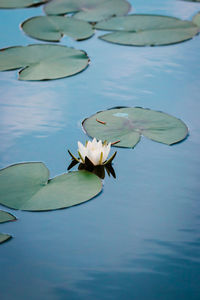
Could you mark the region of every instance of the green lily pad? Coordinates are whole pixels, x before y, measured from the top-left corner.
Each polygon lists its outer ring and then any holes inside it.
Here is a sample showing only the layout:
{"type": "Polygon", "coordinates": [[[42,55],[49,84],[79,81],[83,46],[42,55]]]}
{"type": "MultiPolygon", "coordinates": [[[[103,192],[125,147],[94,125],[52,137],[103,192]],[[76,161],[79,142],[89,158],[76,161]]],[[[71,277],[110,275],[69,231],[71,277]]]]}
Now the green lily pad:
{"type": "Polygon", "coordinates": [[[44,8],[46,14],[51,15],[63,15],[69,13],[77,13],[73,16],[76,18],[91,22],[97,22],[108,18],[115,15],[117,16],[126,15],[129,11],[131,7],[129,3],[125,0],[69,0],[53,0],[46,4],[44,8]]]}
{"type": "Polygon", "coordinates": [[[12,237],[13,236],[11,236],[7,234],[0,233],[0,244],[7,241],[8,240],[12,237]]]}
{"type": "Polygon", "coordinates": [[[128,16],[118,17],[114,17],[96,24],[95,28],[100,30],[115,31],[107,34],[100,36],[100,39],[113,43],[125,45],[138,46],[144,46],[167,45],[182,42],[192,38],[199,32],[199,28],[191,21],[185,21],[172,17],[156,15],[140,15],[133,14],[128,16]]]}
{"type": "Polygon", "coordinates": [[[0,223],[2,223],[11,221],[16,220],[15,216],[14,216],[11,214],[7,212],[0,210],[0,223]]]}
{"type": "Polygon", "coordinates": [[[140,107],[128,108],[115,108],[108,110],[99,112],[83,121],[83,127],[87,134],[92,137],[96,137],[98,139],[113,143],[113,146],[119,147],[132,148],[138,143],[142,135],[157,142],[172,145],[185,139],[188,134],[188,128],[182,121],[172,116],[165,113],[148,109],[138,108],[140,107]]]}
{"type": "Polygon", "coordinates": [[[95,175],[86,171],[77,171],[64,174],[61,175],[49,180],[49,171],[43,163],[23,163],[10,166],[4,169],[0,170],[0,203],[11,208],[32,211],[42,211],[59,209],[68,207],[82,203],[89,200],[101,192],[102,186],[101,180],[95,175]]]}
{"type": "Polygon", "coordinates": [[[0,50],[0,71],[13,70],[21,68],[23,69],[19,72],[19,80],[45,80],[62,78],[76,74],[84,70],[88,66],[89,62],[89,58],[85,52],[64,46],[59,45],[45,44],[33,44],[35,45],[24,46],[20,46],[12,47],[0,50]]]}
{"type": "Polygon", "coordinates": [[[14,8],[18,8],[31,7],[40,5],[45,3],[46,2],[48,1],[46,0],[0,0],[0,8],[10,9],[14,8]]]}
{"type": "Polygon", "coordinates": [[[193,17],[192,21],[194,24],[200,28],[200,12],[199,12],[193,17]]]}
{"type": "Polygon", "coordinates": [[[39,17],[34,17],[27,20],[22,24],[22,28],[26,34],[32,37],[40,40],[49,41],[59,41],[65,35],[66,35],[76,40],[82,40],[86,39],[90,37],[95,33],[91,25],[87,22],[69,17],[57,16],[37,16],[39,17]]]}

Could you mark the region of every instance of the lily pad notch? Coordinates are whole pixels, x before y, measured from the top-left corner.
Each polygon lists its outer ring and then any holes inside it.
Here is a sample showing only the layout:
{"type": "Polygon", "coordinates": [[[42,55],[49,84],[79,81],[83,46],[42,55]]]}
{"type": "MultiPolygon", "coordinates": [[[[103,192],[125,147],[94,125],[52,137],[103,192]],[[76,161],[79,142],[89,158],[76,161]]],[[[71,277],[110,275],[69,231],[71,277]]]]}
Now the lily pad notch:
{"type": "Polygon", "coordinates": [[[76,171],[63,174],[52,179],[49,179],[49,171],[43,163],[37,162],[31,162],[27,163],[22,163],[10,166],[4,169],[0,170],[0,204],[4,205],[10,208],[31,211],[46,211],[70,207],[87,201],[98,195],[102,189],[102,182],[97,176],[87,171],[76,171]]]}
{"type": "Polygon", "coordinates": [[[142,135],[154,141],[169,145],[173,145],[182,141],[188,136],[188,129],[184,122],[171,115],[158,111],[156,111],[139,107],[117,107],[105,111],[101,111],[84,120],[82,124],[84,131],[91,137],[95,137],[99,140],[105,140],[112,143],[111,145],[117,147],[130,148],[134,148],[140,140],[142,135]]]}
{"type": "Polygon", "coordinates": [[[94,30],[91,24],[85,21],[69,17],[59,16],[38,16],[25,20],[21,25],[21,27],[26,34],[31,37],[40,40],[46,41],[59,42],[64,35],[76,40],[79,41],[87,39],[94,35],[94,30]]]}
{"type": "Polygon", "coordinates": [[[99,38],[105,41],[118,44],[130,46],[161,46],[179,43],[188,40],[192,38],[200,32],[200,27],[196,17],[196,23],[195,20],[195,16],[192,21],[183,20],[173,17],[160,15],[136,14],[132,14],[125,16],[117,17],[113,17],[107,20],[99,22],[95,26],[96,29],[108,31],[112,31],[113,32],[100,36],[99,38]]]}
{"type": "Polygon", "coordinates": [[[0,49],[0,71],[6,71],[20,69],[22,70],[19,73],[19,80],[29,80],[33,81],[57,79],[75,75],[81,72],[87,68],[89,64],[90,60],[86,52],[72,48],[67,47],[62,45],[44,44],[31,44],[33,45],[11,47],[3,49],[0,49]]]}

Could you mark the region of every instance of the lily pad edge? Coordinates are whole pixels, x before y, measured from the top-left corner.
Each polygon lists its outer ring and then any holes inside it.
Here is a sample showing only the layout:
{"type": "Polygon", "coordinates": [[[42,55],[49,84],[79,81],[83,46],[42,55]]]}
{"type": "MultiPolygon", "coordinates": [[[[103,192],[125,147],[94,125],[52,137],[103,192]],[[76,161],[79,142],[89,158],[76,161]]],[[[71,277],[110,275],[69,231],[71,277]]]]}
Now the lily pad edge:
{"type": "Polygon", "coordinates": [[[7,242],[13,238],[14,237],[8,234],[0,233],[0,237],[1,235],[6,237],[5,238],[5,239],[1,241],[0,240],[0,245],[6,242],[7,242]]]}
{"type": "Polygon", "coordinates": [[[44,5],[50,0],[43,0],[39,1],[36,3],[33,2],[32,4],[26,6],[12,7],[1,7],[0,5],[0,9],[20,9],[31,8],[38,7],[42,5],[44,5]]]}
{"type": "MultiPolygon", "coordinates": [[[[1,222],[0,223],[1,224],[5,223],[10,222],[16,221],[17,219],[12,213],[5,211],[1,209],[0,208],[0,212],[2,212],[6,213],[11,216],[12,219],[9,220],[9,219],[5,221],[1,222]]],[[[4,206],[3,204],[2,206],[4,206]]]]}

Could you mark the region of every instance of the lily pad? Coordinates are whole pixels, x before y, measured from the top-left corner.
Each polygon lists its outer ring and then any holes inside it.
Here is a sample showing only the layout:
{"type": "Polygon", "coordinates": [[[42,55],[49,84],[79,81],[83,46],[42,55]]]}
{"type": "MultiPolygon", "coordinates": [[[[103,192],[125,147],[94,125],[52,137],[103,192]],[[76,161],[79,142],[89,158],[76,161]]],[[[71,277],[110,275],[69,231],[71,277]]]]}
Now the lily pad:
{"type": "Polygon", "coordinates": [[[199,12],[193,17],[192,21],[194,24],[200,28],[200,12],[199,12]]]}
{"type": "Polygon", "coordinates": [[[142,135],[157,142],[172,145],[185,139],[188,134],[188,128],[182,121],[172,116],[162,112],[137,107],[131,108],[124,107],[122,108],[115,108],[108,110],[99,112],[96,114],[83,121],[83,127],[87,134],[92,137],[96,137],[98,139],[113,143],[113,146],[119,147],[132,148],[139,142],[142,135]]]}
{"type": "Polygon", "coordinates": [[[131,5],[125,0],[68,0],[53,0],[45,5],[44,9],[46,14],[51,15],[63,15],[69,13],[77,13],[73,16],[76,18],[91,22],[97,22],[108,18],[112,16],[120,16],[125,15],[130,11],[131,5]]]}
{"type": "Polygon", "coordinates": [[[42,211],[59,209],[68,207],[82,203],[89,200],[101,192],[102,186],[101,180],[95,175],[86,171],[76,171],[61,175],[49,180],[49,171],[43,163],[35,162],[31,163],[23,163],[10,166],[4,169],[0,170],[0,203],[11,208],[32,211],[42,211]]]}
{"type": "Polygon", "coordinates": [[[87,22],[69,17],[57,16],[37,16],[39,17],[34,17],[27,20],[22,24],[22,28],[26,34],[32,37],[40,40],[49,41],[59,41],[65,35],[66,35],[76,40],[82,40],[86,39],[90,37],[95,33],[91,25],[87,22]]]}
{"type": "Polygon", "coordinates": [[[0,233],[0,244],[7,241],[8,240],[12,237],[13,236],[11,236],[7,234],[0,233]]]}
{"type": "Polygon", "coordinates": [[[0,223],[1,223],[12,221],[17,219],[11,214],[7,212],[0,210],[0,223]]]}
{"type": "Polygon", "coordinates": [[[19,80],[45,80],[62,78],[76,74],[84,70],[88,66],[89,62],[89,58],[85,52],[64,46],[60,45],[44,44],[33,44],[35,45],[23,46],[19,46],[6,48],[0,50],[0,71],[13,70],[21,68],[23,69],[19,72],[19,80]]]}
{"type": "Polygon", "coordinates": [[[45,3],[46,2],[48,1],[46,0],[0,0],[0,8],[10,9],[15,8],[21,8],[37,6],[45,3]]]}
{"type": "Polygon", "coordinates": [[[121,17],[114,17],[96,24],[95,28],[100,30],[115,31],[107,34],[100,36],[100,39],[113,43],[125,45],[138,46],[144,46],[167,45],[182,42],[192,38],[199,32],[199,28],[193,22],[189,21],[184,21],[177,18],[167,16],[155,15],[135,14],[121,17]]]}

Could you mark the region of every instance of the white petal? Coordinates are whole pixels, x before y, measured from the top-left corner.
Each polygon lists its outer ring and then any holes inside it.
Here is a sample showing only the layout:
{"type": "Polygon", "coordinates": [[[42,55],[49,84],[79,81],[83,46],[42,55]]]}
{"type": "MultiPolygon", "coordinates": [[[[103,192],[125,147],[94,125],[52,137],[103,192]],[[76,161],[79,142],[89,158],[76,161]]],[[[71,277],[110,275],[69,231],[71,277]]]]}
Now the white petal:
{"type": "Polygon", "coordinates": [[[96,148],[98,147],[98,143],[95,137],[92,142],[93,147],[96,148]]]}
{"type": "Polygon", "coordinates": [[[88,141],[86,148],[87,146],[87,148],[91,148],[92,144],[91,141],[88,141]]]}
{"type": "Polygon", "coordinates": [[[80,153],[83,159],[82,163],[83,161],[83,164],[85,160],[85,156],[87,155],[87,150],[85,146],[80,142],[78,142],[78,150],[80,153]]]}
{"type": "Polygon", "coordinates": [[[97,143],[98,150],[99,149],[103,148],[102,147],[102,141],[100,139],[97,143]]]}
{"type": "Polygon", "coordinates": [[[101,152],[97,151],[93,153],[93,164],[95,165],[99,165],[100,158],[101,152]]]}
{"type": "Polygon", "coordinates": [[[108,145],[103,148],[105,148],[104,151],[103,162],[106,160],[109,154],[111,146],[111,143],[108,144],[108,145]]]}

